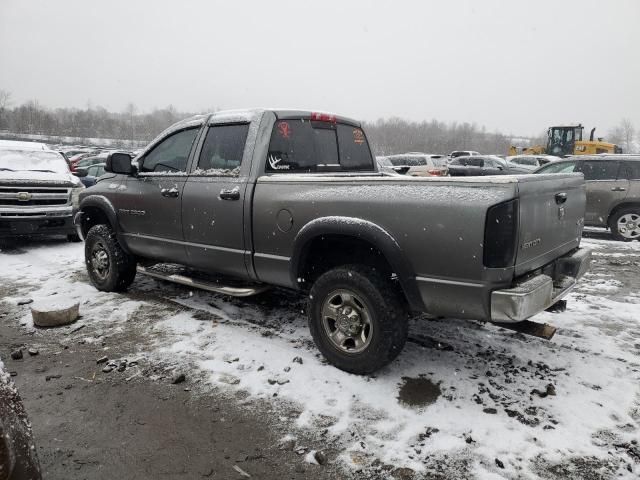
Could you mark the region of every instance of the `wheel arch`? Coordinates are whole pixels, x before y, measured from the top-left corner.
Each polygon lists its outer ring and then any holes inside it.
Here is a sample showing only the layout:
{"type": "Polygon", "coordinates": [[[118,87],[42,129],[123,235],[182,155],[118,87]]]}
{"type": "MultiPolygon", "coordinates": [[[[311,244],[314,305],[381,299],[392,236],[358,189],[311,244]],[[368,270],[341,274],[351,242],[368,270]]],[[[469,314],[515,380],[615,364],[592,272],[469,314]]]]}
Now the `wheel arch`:
{"type": "MultiPolygon", "coordinates": [[[[310,262],[314,257],[314,252],[319,245],[323,246],[323,255],[339,257],[342,252],[329,249],[334,248],[355,249],[370,261],[382,266],[388,265],[389,273],[395,273],[411,310],[418,311],[424,310],[424,306],[419,293],[413,270],[399,244],[385,229],[370,221],[348,217],[334,216],[317,218],[308,223],[295,236],[290,268],[290,279],[292,285],[300,285],[299,279],[305,279],[309,272],[310,262]]],[[[353,258],[349,260],[334,265],[354,263],[353,258]]],[[[332,265],[329,257],[327,265],[332,265]]]]}
{"type": "Polygon", "coordinates": [[[107,224],[114,232],[119,233],[116,210],[108,199],[101,195],[91,195],[84,198],[81,202],[79,207],[80,217],[78,222],[83,238],[85,238],[89,230],[94,226],[100,224],[107,224]]]}
{"type": "Polygon", "coordinates": [[[614,206],[609,213],[607,221],[607,225],[610,226],[610,223],[617,213],[622,210],[626,208],[636,208],[640,211],[640,200],[633,200],[631,201],[627,200],[623,200],[614,206]]]}

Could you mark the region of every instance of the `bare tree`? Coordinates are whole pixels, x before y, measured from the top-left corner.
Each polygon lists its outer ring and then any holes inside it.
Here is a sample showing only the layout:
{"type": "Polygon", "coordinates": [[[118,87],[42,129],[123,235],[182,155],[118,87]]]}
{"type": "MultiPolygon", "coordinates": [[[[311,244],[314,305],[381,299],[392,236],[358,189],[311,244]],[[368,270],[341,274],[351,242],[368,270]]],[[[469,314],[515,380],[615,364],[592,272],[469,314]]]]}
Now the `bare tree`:
{"type": "Polygon", "coordinates": [[[135,115],[137,111],[137,108],[134,103],[130,102],[127,106],[125,110],[125,111],[129,117],[130,121],[130,133],[131,131],[130,140],[133,142],[135,139],[135,115]]]}
{"type": "Polygon", "coordinates": [[[0,111],[2,111],[10,105],[11,101],[11,93],[8,91],[1,89],[0,90],[0,111]]]}
{"type": "Polygon", "coordinates": [[[621,122],[620,127],[621,127],[624,145],[624,152],[631,153],[634,148],[633,142],[634,138],[635,130],[632,123],[628,118],[624,118],[621,122]]]}
{"type": "Polygon", "coordinates": [[[4,128],[5,124],[5,111],[11,103],[11,92],[1,89],[0,90],[0,128],[4,128]]]}

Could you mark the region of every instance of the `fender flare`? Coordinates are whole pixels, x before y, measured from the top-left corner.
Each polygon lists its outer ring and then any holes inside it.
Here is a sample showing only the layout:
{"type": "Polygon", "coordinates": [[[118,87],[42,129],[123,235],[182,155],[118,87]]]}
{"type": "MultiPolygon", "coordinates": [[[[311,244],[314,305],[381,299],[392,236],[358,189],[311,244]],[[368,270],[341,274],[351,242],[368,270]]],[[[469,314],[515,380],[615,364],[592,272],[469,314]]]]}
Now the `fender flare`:
{"type": "Polygon", "coordinates": [[[293,250],[290,265],[290,280],[292,285],[297,285],[300,268],[306,261],[310,244],[315,239],[324,235],[344,235],[365,241],[376,247],[382,254],[389,264],[396,275],[404,292],[411,309],[415,311],[423,311],[424,307],[417,285],[414,272],[406,256],[397,242],[388,232],[378,225],[370,221],[356,218],[339,216],[317,218],[304,225],[299,231],[293,241],[293,250]]]}
{"type": "Polygon", "coordinates": [[[106,216],[112,229],[118,234],[119,230],[116,211],[114,207],[107,197],[100,195],[94,195],[85,196],[81,201],[79,207],[79,211],[84,213],[85,209],[89,207],[101,210],[106,216]]]}

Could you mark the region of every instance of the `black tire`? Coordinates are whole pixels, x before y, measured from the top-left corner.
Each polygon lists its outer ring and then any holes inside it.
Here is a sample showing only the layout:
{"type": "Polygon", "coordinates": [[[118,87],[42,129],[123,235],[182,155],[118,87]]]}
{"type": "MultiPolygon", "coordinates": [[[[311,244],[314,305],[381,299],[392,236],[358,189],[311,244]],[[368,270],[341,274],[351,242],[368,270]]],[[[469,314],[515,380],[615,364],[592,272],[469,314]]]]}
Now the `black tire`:
{"type": "Polygon", "coordinates": [[[640,239],[640,207],[627,207],[621,209],[609,218],[609,227],[615,240],[628,242],[636,239],[640,239]],[[632,218],[635,225],[634,229],[636,233],[631,235],[627,232],[621,231],[619,221],[626,216],[632,218]]]}
{"type": "Polygon", "coordinates": [[[81,238],[80,237],[78,234],[68,234],[67,237],[67,241],[70,242],[74,243],[81,242],[81,238]]]}
{"type": "Polygon", "coordinates": [[[134,257],[125,252],[119,244],[115,234],[109,226],[101,224],[93,226],[87,234],[85,242],[85,262],[91,282],[98,290],[111,292],[126,290],[134,280],[136,273],[136,261],[134,257]],[[105,269],[98,265],[106,265],[105,269]]]}
{"type": "MultiPolygon", "coordinates": [[[[403,349],[408,333],[408,310],[398,286],[376,269],[363,265],[345,265],[326,272],[317,279],[311,288],[308,304],[309,327],[316,346],[328,361],[337,368],[355,374],[369,374],[392,362],[403,349]],[[369,341],[360,347],[362,351],[350,352],[343,350],[350,345],[339,347],[331,337],[332,324],[335,328],[334,335],[339,328],[339,319],[324,319],[323,309],[331,299],[339,297],[341,291],[352,292],[358,302],[364,304],[365,312],[364,316],[368,317],[369,341]]],[[[363,328],[356,336],[361,341],[363,328]]],[[[340,314],[342,319],[350,319],[340,314]]],[[[358,348],[354,342],[354,348],[358,348]]]]}

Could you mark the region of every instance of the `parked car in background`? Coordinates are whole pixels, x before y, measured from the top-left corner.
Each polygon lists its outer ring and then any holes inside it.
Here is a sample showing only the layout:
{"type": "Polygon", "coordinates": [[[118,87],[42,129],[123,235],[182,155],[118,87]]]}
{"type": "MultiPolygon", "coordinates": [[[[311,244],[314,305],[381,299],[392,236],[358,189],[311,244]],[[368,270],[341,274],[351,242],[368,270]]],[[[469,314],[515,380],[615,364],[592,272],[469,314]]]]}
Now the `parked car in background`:
{"type": "MultiPolygon", "coordinates": [[[[0,237],[30,236],[37,235],[66,235],[71,242],[79,240],[72,222],[73,214],[77,208],[79,193],[85,188],[79,179],[70,172],[68,165],[62,155],[58,152],[20,149],[0,149],[0,237]]],[[[87,174],[81,168],[76,175],[87,174]]]]}
{"type": "Polygon", "coordinates": [[[617,240],[626,241],[640,239],[640,156],[616,154],[590,156],[578,156],[545,165],[533,173],[540,174],[582,172],[586,183],[586,203],[585,222],[587,226],[603,227],[608,228],[617,240]]]}
{"type": "Polygon", "coordinates": [[[0,140],[0,149],[12,149],[35,150],[51,150],[46,144],[38,142],[21,141],[7,140],[0,140]]]}
{"type": "Polygon", "coordinates": [[[79,160],[75,164],[75,168],[86,168],[92,165],[103,163],[104,164],[108,155],[111,152],[103,152],[98,154],[85,157],[79,160]]]}
{"type": "Polygon", "coordinates": [[[383,156],[377,156],[376,159],[379,169],[382,172],[391,174],[398,175],[392,163],[387,157],[383,156]]]}
{"type": "Polygon", "coordinates": [[[418,165],[410,167],[406,174],[412,176],[446,176],[448,172],[448,163],[445,155],[433,154],[424,154],[426,158],[426,164],[422,165],[418,165]]]}
{"type": "Polygon", "coordinates": [[[517,165],[534,170],[553,161],[563,160],[559,157],[548,155],[516,155],[514,156],[507,156],[506,160],[517,165]]]}
{"type": "Polygon", "coordinates": [[[462,156],[473,156],[480,155],[480,153],[476,151],[472,151],[465,150],[461,151],[452,151],[448,156],[449,161],[453,160],[455,158],[462,156]]]}
{"type": "Polygon", "coordinates": [[[387,157],[393,166],[392,167],[395,171],[401,174],[408,174],[414,176],[441,176],[446,175],[447,166],[445,157],[442,155],[437,155],[414,152],[409,153],[393,155],[387,157]]]}
{"type": "Polygon", "coordinates": [[[68,158],[72,158],[72,157],[77,155],[90,153],[93,150],[89,150],[85,148],[81,148],[83,149],[67,149],[63,150],[63,152],[67,157],[68,158]]]}
{"type": "Polygon", "coordinates": [[[76,168],[79,161],[85,158],[98,155],[102,152],[98,150],[93,150],[95,151],[88,151],[81,153],[79,153],[70,157],[69,158],[72,173],[76,168]]]}
{"type": "Polygon", "coordinates": [[[531,173],[530,169],[511,163],[497,156],[485,155],[480,155],[476,156],[460,156],[455,158],[449,163],[448,168],[449,175],[454,176],[475,176],[498,175],[505,175],[524,174],[531,173]]]}
{"type": "Polygon", "coordinates": [[[88,172],[86,176],[80,178],[85,187],[89,187],[95,185],[97,179],[105,173],[105,163],[100,163],[98,164],[94,164],[87,167],[84,169],[88,172]]]}

